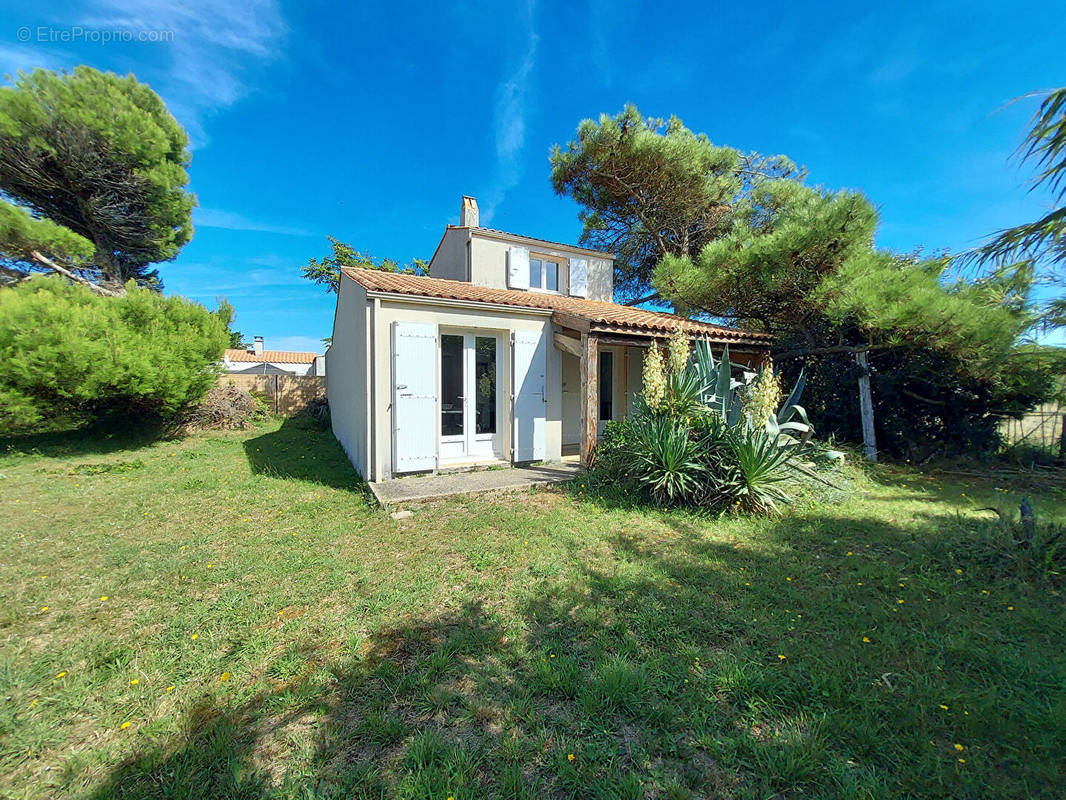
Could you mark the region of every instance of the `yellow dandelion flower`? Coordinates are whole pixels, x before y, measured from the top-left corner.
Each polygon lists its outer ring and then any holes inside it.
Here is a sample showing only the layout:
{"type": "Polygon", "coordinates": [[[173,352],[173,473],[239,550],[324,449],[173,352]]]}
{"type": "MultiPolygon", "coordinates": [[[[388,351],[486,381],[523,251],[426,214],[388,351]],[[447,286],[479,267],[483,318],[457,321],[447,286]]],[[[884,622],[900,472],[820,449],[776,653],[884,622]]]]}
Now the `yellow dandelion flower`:
{"type": "Polygon", "coordinates": [[[871,641],[867,636],[863,636],[862,639],[863,643],[870,643],[871,641]]]}
{"type": "Polygon", "coordinates": [[[120,730],[124,730],[131,726],[131,721],[126,721],[120,725],[120,730]]]}
{"type": "Polygon", "coordinates": [[[55,677],[56,679],[60,679],[64,677],[68,674],[67,671],[62,671],[58,673],[57,673],[55,677]]]}
{"type": "Polygon", "coordinates": [[[792,578],[790,577],[786,577],[786,581],[791,582],[792,580],[792,578]]]}
{"type": "Polygon", "coordinates": [[[948,706],[944,704],[940,704],[939,708],[940,707],[943,710],[949,710],[949,708],[948,706]]]}
{"type": "Polygon", "coordinates": [[[231,673],[227,672],[223,672],[220,677],[221,682],[222,681],[228,681],[231,676],[231,673]]]}
{"type": "Polygon", "coordinates": [[[964,750],[964,746],[958,743],[955,743],[954,746],[955,749],[960,752],[964,750]]]}
{"type": "Polygon", "coordinates": [[[778,655],[779,660],[785,660],[786,658],[786,656],[781,654],[778,655]]]}
{"type": "Polygon", "coordinates": [[[139,679],[137,678],[135,678],[130,681],[131,686],[132,685],[135,685],[139,683],[139,679]]]}
{"type": "Polygon", "coordinates": [[[1007,609],[1008,611],[1012,611],[1014,610],[1014,606],[1008,606],[1007,609]]]}
{"type": "Polygon", "coordinates": [[[190,638],[195,641],[198,637],[198,633],[193,633],[190,638]]]}
{"type": "Polygon", "coordinates": [[[966,759],[962,758],[960,758],[956,760],[959,762],[957,763],[964,764],[966,763],[966,759]]]}
{"type": "Polygon", "coordinates": [[[853,552],[851,551],[847,551],[845,555],[849,557],[853,555],[853,552]]]}
{"type": "Polygon", "coordinates": [[[166,686],[165,692],[169,692],[168,693],[174,690],[176,686],[172,685],[167,687],[166,686]]]}
{"type": "Polygon", "coordinates": [[[49,610],[49,607],[47,606],[42,606],[40,610],[43,612],[45,612],[49,610]]]}
{"type": "Polygon", "coordinates": [[[902,599],[898,599],[897,603],[900,604],[904,604],[906,600],[902,599]]]}
{"type": "Polygon", "coordinates": [[[109,598],[109,596],[105,595],[104,595],[100,597],[100,601],[107,601],[109,598]]]}
{"type": "Polygon", "coordinates": [[[571,753],[567,755],[567,758],[569,762],[573,762],[575,759],[575,754],[571,753]]]}
{"type": "Polygon", "coordinates": [[[961,575],[963,572],[964,571],[960,568],[958,568],[955,570],[956,574],[961,575]]]}

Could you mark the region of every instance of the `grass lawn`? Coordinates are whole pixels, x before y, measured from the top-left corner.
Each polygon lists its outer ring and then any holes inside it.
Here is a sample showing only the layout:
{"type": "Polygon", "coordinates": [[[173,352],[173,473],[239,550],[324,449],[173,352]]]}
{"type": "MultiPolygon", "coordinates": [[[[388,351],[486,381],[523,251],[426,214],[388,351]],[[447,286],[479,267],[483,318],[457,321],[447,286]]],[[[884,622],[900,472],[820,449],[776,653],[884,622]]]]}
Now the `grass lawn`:
{"type": "MultiPolygon", "coordinates": [[[[330,433],[274,420],[250,432],[209,434],[163,442],[118,436],[46,437],[9,444],[0,456],[0,797],[357,797],[463,798],[911,797],[1063,797],[1066,780],[1066,621],[1061,588],[1046,580],[1021,581],[970,557],[966,543],[983,506],[1017,507],[1022,488],[886,468],[857,482],[847,499],[802,502],[777,519],[725,518],[629,508],[582,488],[439,502],[398,523],[374,509],[330,433]]],[[[1026,491],[1044,519],[1066,517],[1066,491],[1026,491]]]]}

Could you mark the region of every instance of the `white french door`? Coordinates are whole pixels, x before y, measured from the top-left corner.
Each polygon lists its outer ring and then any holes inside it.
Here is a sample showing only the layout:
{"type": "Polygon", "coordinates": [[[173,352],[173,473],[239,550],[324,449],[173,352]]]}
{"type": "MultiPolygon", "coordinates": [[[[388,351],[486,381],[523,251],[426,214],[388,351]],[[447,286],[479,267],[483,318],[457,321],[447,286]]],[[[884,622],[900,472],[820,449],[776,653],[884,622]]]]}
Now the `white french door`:
{"type": "Polygon", "coordinates": [[[499,335],[442,331],[439,339],[440,411],[440,463],[445,463],[495,457],[500,453],[501,349],[499,335]]]}

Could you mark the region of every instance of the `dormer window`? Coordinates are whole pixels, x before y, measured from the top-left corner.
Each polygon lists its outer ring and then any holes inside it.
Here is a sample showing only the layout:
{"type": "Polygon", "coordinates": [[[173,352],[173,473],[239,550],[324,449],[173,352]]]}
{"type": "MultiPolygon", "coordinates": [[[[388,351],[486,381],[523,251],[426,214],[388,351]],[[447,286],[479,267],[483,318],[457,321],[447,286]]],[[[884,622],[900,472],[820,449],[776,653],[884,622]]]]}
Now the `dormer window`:
{"type": "Polygon", "coordinates": [[[530,273],[529,284],[529,289],[550,292],[559,292],[559,263],[554,261],[530,257],[529,262],[530,273]]]}

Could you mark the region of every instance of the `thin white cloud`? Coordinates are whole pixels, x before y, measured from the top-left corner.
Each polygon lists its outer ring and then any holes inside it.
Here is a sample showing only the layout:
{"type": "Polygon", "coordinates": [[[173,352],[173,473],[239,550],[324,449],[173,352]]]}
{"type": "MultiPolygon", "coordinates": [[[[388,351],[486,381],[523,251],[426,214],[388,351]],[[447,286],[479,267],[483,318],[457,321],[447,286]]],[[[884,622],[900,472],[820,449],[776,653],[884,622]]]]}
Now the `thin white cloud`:
{"type": "Polygon", "coordinates": [[[214,228],[236,231],[245,231],[266,233],[291,236],[300,236],[313,237],[318,235],[312,231],[299,227],[266,223],[247,218],[240,214],[219,209],[203,208],[195,208],[193,217],[194,225],[199,227],[214,228]]]}
{"type": "Polygon", "coordinates": [[[34,43],[0,43],[0,74],[16,78],[18,71],[31,72],[34,68],[57,69],[66,64],[64,60],[49,50],[43,49],[34,43]]]}
{"type": "Polygon", "coordinates": [[[175,115],[189,130],[194,146],[205,143],[204,118],[237,102],[253,90],[256,70],[282,56],[287,29],[276,0],[248,0],[244,2],[221,0],[99,0],[82,22],[88,27],[137,31],[173,31],[171,40],[144,46],[153,49],[152,61],[145,64],[148,79],[155,84],[160,63],[159,52],[165,52],[168,57],[159,90],[175,115]]]}
{"type": "Polygon", "coordinates": [[[522,175],[522,157],[524,152],[528,101],[535,69],[539,38],[534,29],[534,3],[530,0],[525,6],[524,25],[525,29],[519,38],[524,38],[527,44],[521,59],[498,88],[493,115],[493,130],[495,142],[496,168],[494,179],[481,208],[481,223],[488,224],[491,220],[496,208],[510,189],[517,185],[522,175]]]}

